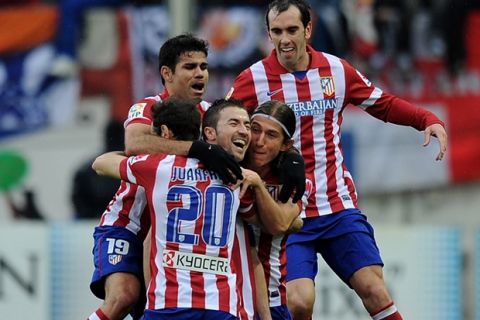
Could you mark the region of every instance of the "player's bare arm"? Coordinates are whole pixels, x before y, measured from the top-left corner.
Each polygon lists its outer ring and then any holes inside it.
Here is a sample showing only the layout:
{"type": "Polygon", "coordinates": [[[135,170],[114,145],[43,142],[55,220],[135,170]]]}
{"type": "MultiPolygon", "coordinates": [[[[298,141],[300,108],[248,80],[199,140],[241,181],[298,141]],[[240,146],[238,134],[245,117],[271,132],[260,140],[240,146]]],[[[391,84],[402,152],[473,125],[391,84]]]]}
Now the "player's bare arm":
{"type": "Polygon", "coordinates": [[[120,169],[119,171],[120,164],[123,159],[127,158],[122,151],[114,151],[112,152],[104,153],[96,158],[92,165],[92,169],[96,171],[97,174],[103,176],[107,176],[115,178],[120,179],[120,169]]]}
{"type": "Polygon", "coordinates": [[[137,123],[132,123],[125,128],[125,151],[127,155],[150,154],[154,154],[159,153],[180,155],[187,156],[189,150],[192,144],[192,141],[179,141],[163,138],[151,131],[151,127],[149,125],[137,123]]]}
{"type": "Polygon", "coordinates": [[[284,234],[289,228],[293,222],[298,216],[300,212],[300,207],[290,199],[285,203],[274,200],[268,191],[260,177],[256,172],[248,169],[241,169],[244,177],[240,194],[242,196],[248,188],[252,188],[255,193],[255,204],[262,227],[266,232],[274,235],[284,234]]]}
{"type": "Polygon", "coordinates": [[[199,159],[203,163],[211,170],[217,172],[222,180],[227,183],[233,183],[242,178],[240,168],[236,160],[227,153],[221,147],[203,142],[198,140],[193,143],[190,141],[182,141],[163,138],[153,133],[149,125],[134,123],[127,126],[125,130],[125,147],[127,155],[150,154],[155,154],[159,153],[180,155],[199,159]]]}
{"type": "Polygon", "coordinates": [[[299,217],[296,217],[286,232],[286,234],[295,233],[300,231],[303,226],[304,222],[302,221],[304,220],[299,217]]]}

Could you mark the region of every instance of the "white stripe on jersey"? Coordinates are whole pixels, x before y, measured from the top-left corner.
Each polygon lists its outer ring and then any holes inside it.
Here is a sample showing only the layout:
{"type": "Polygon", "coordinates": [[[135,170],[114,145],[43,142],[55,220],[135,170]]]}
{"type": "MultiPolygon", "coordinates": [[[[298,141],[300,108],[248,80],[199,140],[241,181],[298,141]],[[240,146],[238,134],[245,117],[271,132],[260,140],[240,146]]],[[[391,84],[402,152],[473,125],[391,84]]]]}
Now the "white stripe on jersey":
{"type": "Polygon", "coordinates": [[[101,319],[96,313],[95,311],[94,313],[89,316],[86,320],[101,320],[101,319]]]}
{"type": "Polygon", "coordinates": [[[359,106],[360,107],[364,109],[365,109],[375,104],[376,101],[382,96],[383,92],[380,88],[376,87],[375,87],[370,96],[370,97],[363,101],[359,106]]]}
{"type": "Polygon", "coordinates": [[[141,218],[146,205],[146,199],[145,190],[142,186],[133,185],[128,182],[123,182],[122,184],[126,189],[122,192],[115,195],[114,201],[111,201],[107,208],[104,212],[99,226],[112,226],[119,222],[119,215],[121,211],[128,212],[127,218],[129,222],[124,227],[135,234],[138,234],[142,228],[141,223],[141,218]],[[131,208],[125,208],[126,204],[131,208]],[[127,201],[132,200],[132,203],[127,201]]]}
{"type": "Polygon", "coordinates": [[[256,91],[256,95],[259,103],[260,104],[266,101],[270,101],[272,99],[267,94],[269,91],[268,82],[265,71],[263,63],[260,61],[251,66],[251,71],[253,76],[254,86],[256,91]]]}
{"type": "MultiPolygon", "coordinates": [[[[279,292],[279,290],[281,275],[280,266],[281,268],[280,253],[282,240],[286,236],[282,235],[280,236],[275,236],[272,238],[270,254],[269,256],[270,268],[270,275],[268,287],[268,292],[279,292]]],[[[281,295],[277,295],[275,296],[269,295],[269,301],[270,307],[275,307],[281,305],[281,295]]]]}
{"type": "Polygon", "coordinates": [[[253,291],[250,284],[255,282],[251,278],[251,274],[250,269],[252,268],[253,262],[249,260],[250,254],[247,250],[251,250],[251,248],[246,246],[247,242],[246,236],[247,230],[245,230],[245,224],[241,217],[237,216],[236,221],[236,236],[238,240],[241,262],[241,267],[243,279],[242,284],[242,292],[243,308],[247,314],[247,318],[241,318],[241,320],[255,320],[254,300],[255,298],[252,293],[253,291]]]}
{"type": "MultiPolygon", "coordinates": [[[[342,108],[337,108],[334,113],[333,130],[335,150],[335,163],[336,173],[335,171],[337,189],[337,193],[345,208],[353,208],[355,207],[349,193],[348,187],[344,182],[345,171],[342,166],[343,161],[344,163],[343,155],[340,149],[340,133],[339,118],[342,108]],[[347,197],[343,197],[341,196],[349,196],[347,197]]],[[[336,92],[335,95],[338,100],[338,105],[343,106],[346,90],[345,86],[346,82],[345,75],[345,70],[338,57],[332,55],[326,54],[325,55],[330,65],[333,78],[337,79],[335,88],[336,92]]],[[[319,163],[317,159],[315,163],[319,163]]]]}

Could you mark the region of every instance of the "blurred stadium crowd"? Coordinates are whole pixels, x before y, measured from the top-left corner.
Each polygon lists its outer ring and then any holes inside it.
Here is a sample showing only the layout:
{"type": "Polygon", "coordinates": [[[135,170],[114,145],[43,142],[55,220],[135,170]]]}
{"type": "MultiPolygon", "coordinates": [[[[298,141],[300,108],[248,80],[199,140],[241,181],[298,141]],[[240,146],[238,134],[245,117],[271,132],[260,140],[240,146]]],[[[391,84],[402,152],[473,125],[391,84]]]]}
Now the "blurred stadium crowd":
{"type": "MultiPolygon", "coordinates": [[[[82,101],[91,97],[101,96],[107,98],[108,113],[101,126],[105,128],[110,121],[123,122],[130,105],[142,97],[162,91],[156,64],[158,49],[165,39],[179,30],[174,30],[174,22],[179,20],[182,31],[190,31],[210,42],[209,68],[211,77],[206,99],[212,100],[226,93],[238,72],[267,54],[272,48],[266,33],[263,14],[268,1],[229,1],[227,6],[223,1],[193,0],[185,1],[186,6],[199,9],[173,17],[173,1],[77,0],[44,1],[36,0],[13,1],[1,0],[0,6],[0,143],[35,135],[41,131],[90,120],[93,116],[81,110],[82,101]]],[[[365,0],[346,1],[326,0],[311,0],[314,22],[312,45],[319,50],[346,58],[377,85],[400,96],[428,106],[441,106],[442,115],[446,116],[450,139],[454,140],[453,151],[471,149],[471,142],[476,133],[464,119],[478,119],[478,111],[457,112],[450,118],[451,109],[454,105],[457,111],[467,105],[475,105],[477,110],[480,99],[480,1],[428,0],[383,1],[365,0]]],[[[478,159],[478,151],[470,150],[468,154],[452,153],[445,184],[476,181],[480,178],[480,169],[465,158],[478,159]]],[[[68,186],[74,216],[85,217],[80,211],[77,188],[68,186]]],[[[3,189],[20,189],[20,178],[13,188],[6,185],[3,189]]],[[[93,218],[101,214],[98,210],[91,210],[93,218]]],[[[16,202],[8,196],[9,208],[16,202]]],[[[84,181],[73,174],[72,181],[84,181]]],[[[101,202],[110,198],[104,194],[101,202]]],[[[98,152],[92,146],[90,153],[98,152]]]]}

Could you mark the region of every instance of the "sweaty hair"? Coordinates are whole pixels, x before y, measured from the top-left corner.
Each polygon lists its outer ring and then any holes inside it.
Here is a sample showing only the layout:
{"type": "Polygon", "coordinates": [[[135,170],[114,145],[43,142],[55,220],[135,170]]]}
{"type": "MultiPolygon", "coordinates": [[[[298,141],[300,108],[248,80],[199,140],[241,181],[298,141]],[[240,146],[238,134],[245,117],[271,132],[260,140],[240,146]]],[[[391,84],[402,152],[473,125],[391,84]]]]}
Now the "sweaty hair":
{"type": "Polygon", "coordinates": [[[284,141],[287,140],[292,139],[295,131],[296,124],[296,120],[294,112],[284,103],[280,101],[274,100],[266,101],[256,108],[251,116],[252,120],[253,120],[255,116],[264,116],[275,122],[282,127],[282,131],[284,139],[284,141]]]}
{"type": "MultiPolygon", "coordinates": [[[[228,107],[237,107],[246,110],[243,104],[240,100],[232,99],[216,99],[203,115],[202,128],[211,127],[217,129],[218,119],[219,121],[219,112],[228,107]]],[[[206,140],[206,137],[202,133],[203,138],[206,140]]]]}
{"type": "Polygon", "coordinates": [[[180,140],[192,141],[199,139],[201,120],[200,113],[195,102],[188,100],[183,100],[172,97],[169,98],[154,105],[152,113],[154,130],[159,136],[161,133],[161,125],[166,125],[172,132],[175,139],[180,140]]]}
{"type": "MultiPolygon", "coordinates": [[[[177,64],[181,55],[187,52],[203,52],[208,57],[208,42],[204,40],[194,37],[191,33],[186,33],[181,35],[173,37],[167,40],[160,48],[158,57],[159,69],[160,70],[162,66],[166,66],[174,71],[177,64]]],[[[166,84],[162,76],[162,78],[162,84],[166,84]]]]}
{"type": "Polygon", "coordinates": [[[273,10],[278,14],[288,10],[290,6],[294,6],[298,8],[300,12],[300,17],[303,25],[305,28],[311,20],[310,10],[311,8],[309,4],[304,0],[275,0],[269,4],[268,8],[265,15],[267,30],[269,30],[269,23],[268,16],[269,12],[273,10]]]}

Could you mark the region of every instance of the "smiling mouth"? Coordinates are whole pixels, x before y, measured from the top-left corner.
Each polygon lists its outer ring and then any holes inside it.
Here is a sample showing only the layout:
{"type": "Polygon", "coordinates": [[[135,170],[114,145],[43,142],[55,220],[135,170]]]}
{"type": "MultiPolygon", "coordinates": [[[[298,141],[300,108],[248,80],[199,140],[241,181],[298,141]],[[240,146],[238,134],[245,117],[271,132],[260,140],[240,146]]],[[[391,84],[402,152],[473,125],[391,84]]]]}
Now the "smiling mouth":
{"type": "Polygon", "coordinates": [[[287,48],[280,48],[280,51],[283,53],[290,53],[294,51],[294,48],[289,47],[287,48]]]}
{"type": "Polygon", "coordinates": [[[246,141],[238,139],[233,141],[233,146],[234,144],[237,148],[244,149],[246,146],[246,141]]]}

